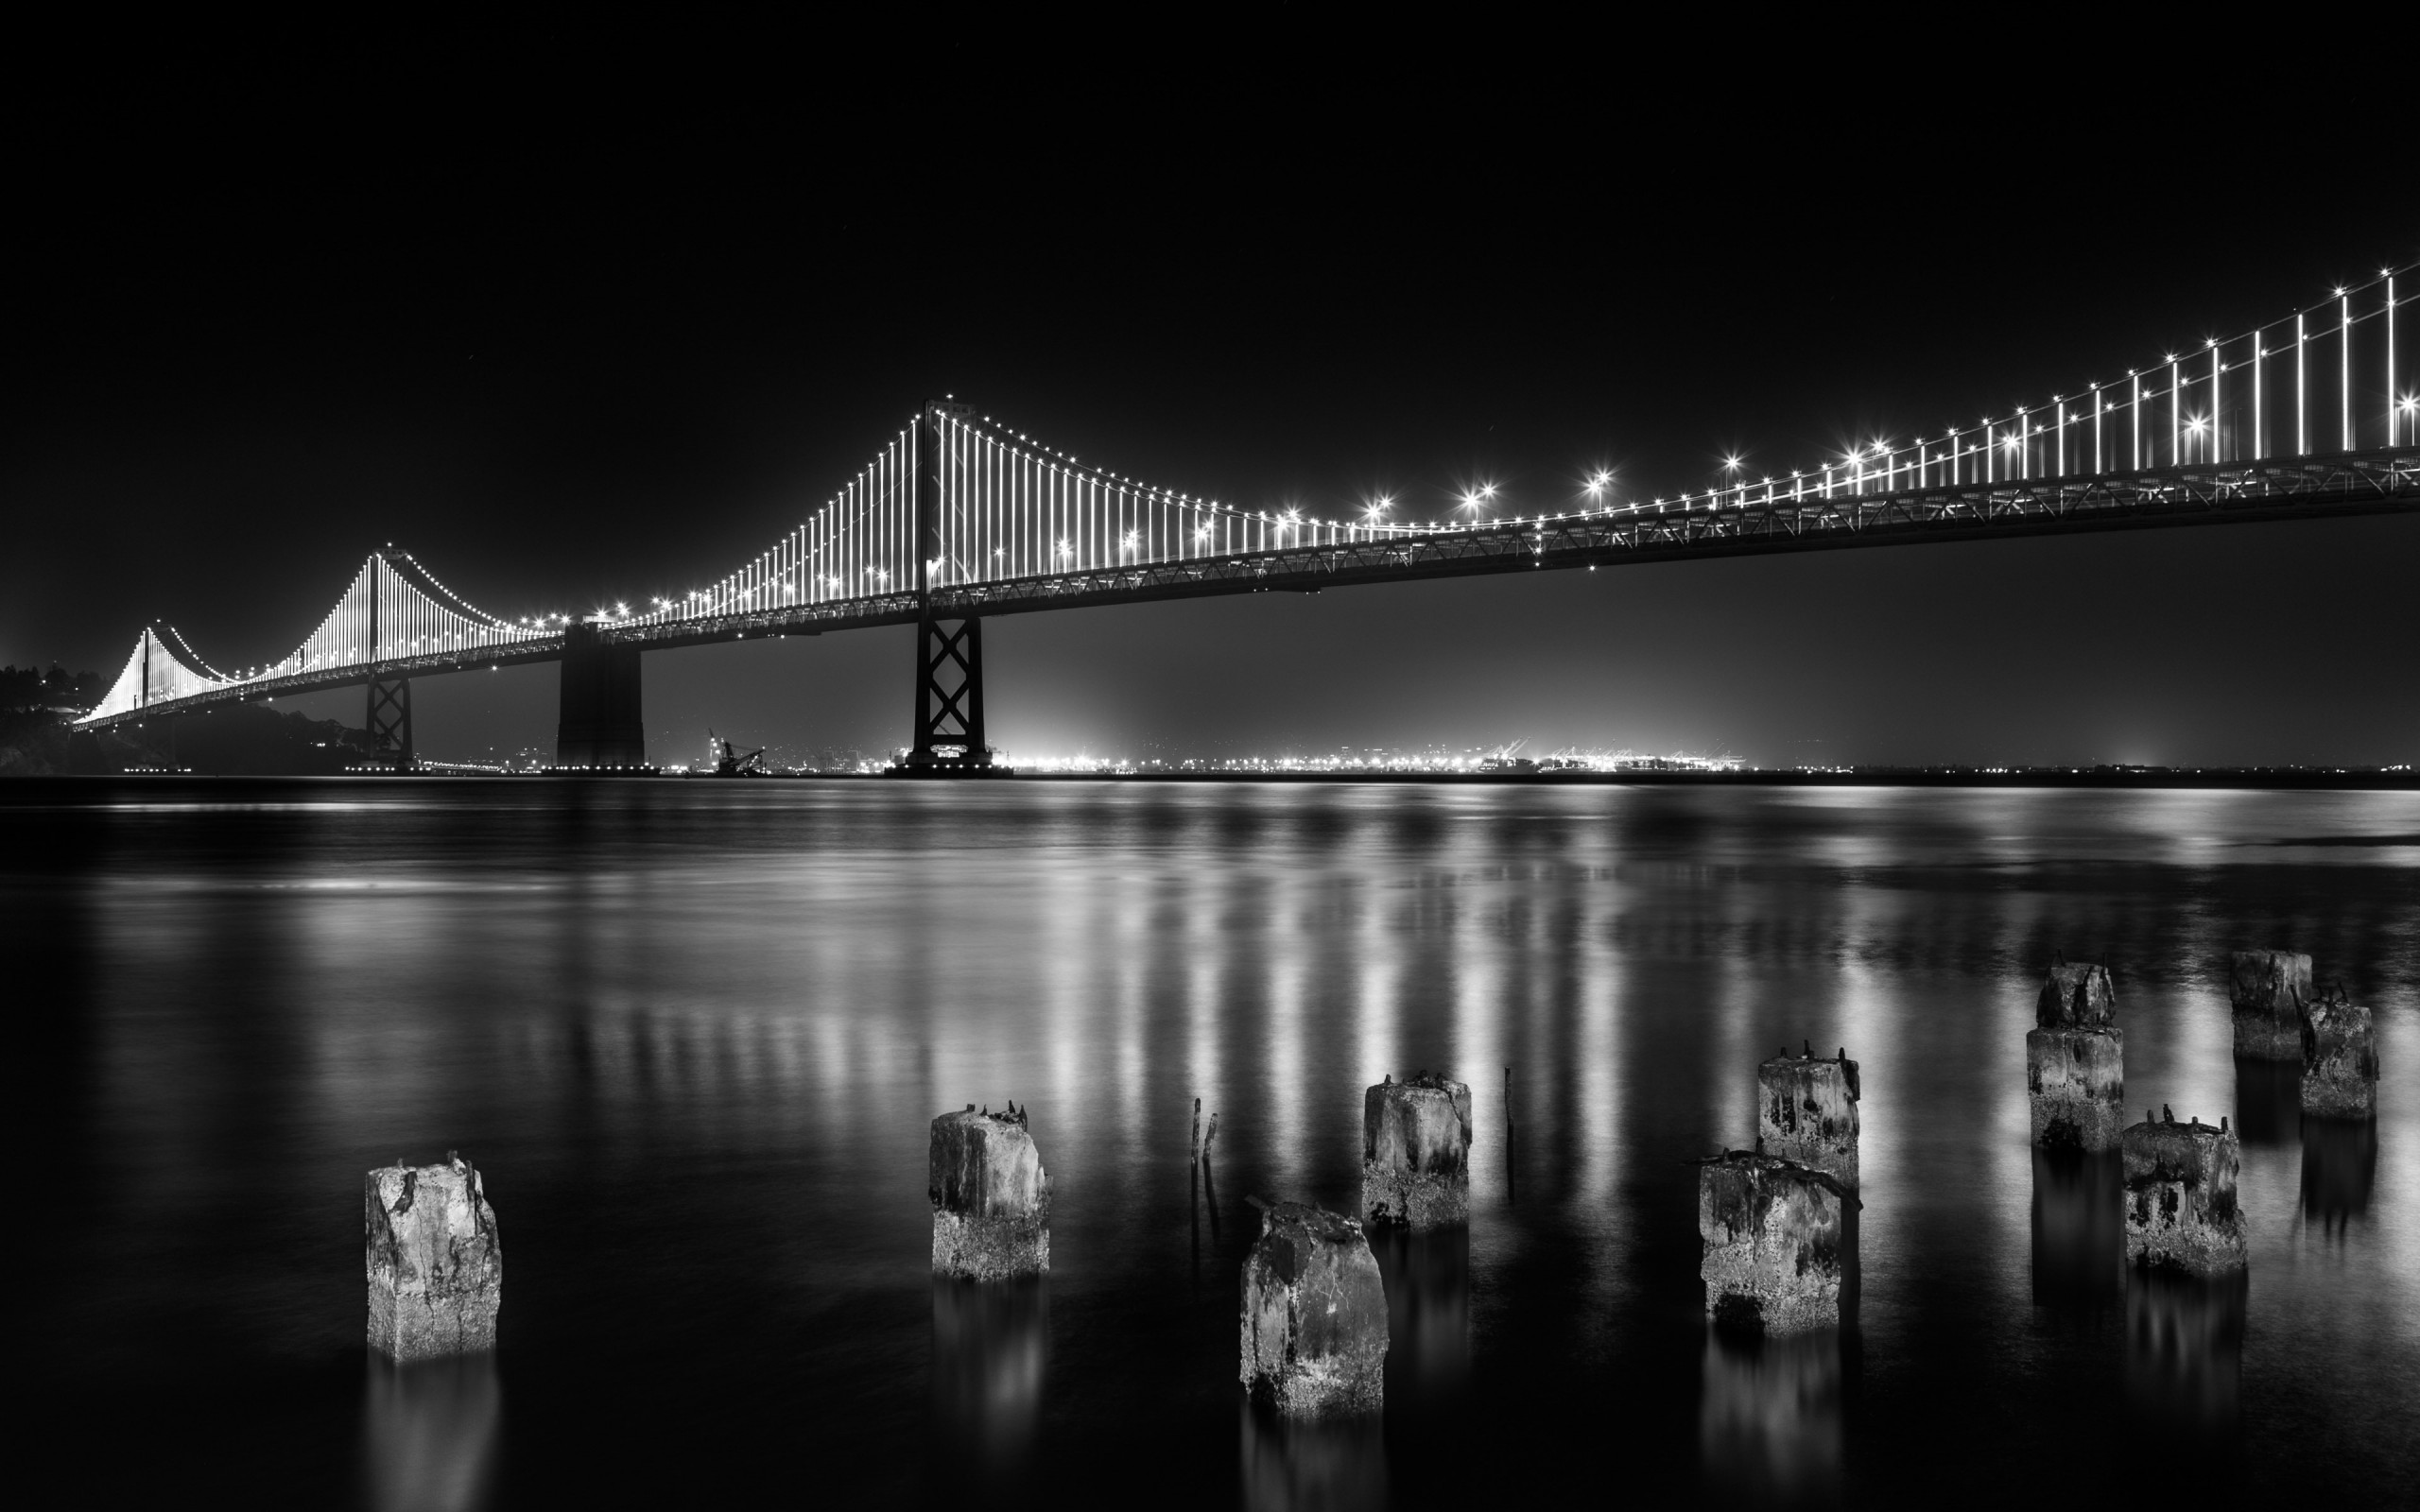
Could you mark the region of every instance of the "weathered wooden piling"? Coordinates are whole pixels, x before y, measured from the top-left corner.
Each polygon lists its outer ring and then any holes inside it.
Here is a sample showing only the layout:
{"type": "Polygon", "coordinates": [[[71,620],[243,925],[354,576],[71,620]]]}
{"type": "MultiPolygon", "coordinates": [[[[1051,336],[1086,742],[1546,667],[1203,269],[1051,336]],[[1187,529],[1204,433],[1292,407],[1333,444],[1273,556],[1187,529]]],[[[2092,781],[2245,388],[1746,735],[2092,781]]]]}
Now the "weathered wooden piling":
{"type": "Polygon", "coordinates": [[[1425,1071],[1400,1083],[1389,1077],[1365,1091],[1362,1214],[1371,1225],[1399,1225],[1417,1232],[1468,1222],[1469,1152],[1472,1137],[1472,1097],[1467,1085],[1425,1071]]]}
{"type": "Polygon", "coordinates": [[[2300,1091],[2301,1108],[2305,1114],[2323,1118],[2367,1119],[2375,1116],[2379,1070],[2372,1014],[2367,1006],[2349,1002],[2340,984],[2332,994],[2315,994],[2303,1004],[2301,1040],[2303,1070],[2300,1091]]]}
{"type": "Polygon", "coordinates": [[[2027,1058],[2032,1143],[2041,1148],[2106,1151],[2118,1148],[2123,1126],[2123,1036],[2114,1023],[2114,989],[2104,966],[2061,962],[2053,966],[2037,1001],[2037,1027],[2027,1034],[2027,1058]]]}
{"type": "Polygon", "coordinates": [[[1254,1203],[1262,1211],[1263,1230],[1243,1265],[1241,1287],[1240,1379],[1254,1402],[1288,1417],[1320,1417],[1378,1411],[1384,1402],[1383,1367],[1389,1346],[1388,1310],[1382,1277],[1360,1223],[1305,1203],[1254,1203]]]}
{"type": "Polygon", "coordinates": [[[2311,963],[2309,955],[2290,952],[2254,951],[2234,953],[2231,962],[2235,1056],[2243,1058],[2295,1062],[2302,1058],[2301,1005],[2311,996],[2311,963]]]}
{"type": "Polygon", "coordinates": [[[1758,1067],[1758,1133],[1764,1152],[1824,1171],[1851,1192],[1858,1185],[1858,1104],[1861,1094],[1858,1063],[1845,1056],[1844,1047],[1837,1057],[1819,1057],[1808,1049],[1794,1057],[1785,1049],[1758,1067]]]}
{"type": "Polygon", "coordinates": [[[1856,1200],[1834,1176],[1812,1166],[1763,1153],[1730,1150],[1701,1162],[1700,1218],[1703,1252],[1701,1272],[1707,1312],[1719,1326],[1779,1335],[1833,1326],[1840,1321],[1843,1203],[1856,1200]]]}
{"type": "Polygon", "coordinates": [[[364,1195],[365,1256],[368,1288],[368,1342],[372,1348],[403,1363],[493,1349],[500,1300],[501,1251],[495,1213],[485,1198],[483,1178],[474,1165],[451,1151],[442,1163],[416,1167],[398,1164],[367,1172],[364,1195]]]}
{"type": "Polygon", "coordinates": [[[1048,1272],[1050,1181],[1028,1130],[1027,1113],[1011,1102],[1004,1113],[977,1112],[975,1108],[936,1117],[931,1124],[928,1196],[933,1206],[932,1270],[935,1275],[987,1281],[1048,1272]]]}
{"type": "Polygon", "coordinates": [[[2194,1121],[2177,1125],[2169,1115],[2156,1121],[2148,1118],[2123,1131],[2122,1145],[2126,1193],[2126,1253],[2129,1263],[2212,1277],[2245,1265],[2245,1234],[2237,1192],[2240,1157],[2238,1143],[2224,1120],[2216,1127],[2194,1121]]]}

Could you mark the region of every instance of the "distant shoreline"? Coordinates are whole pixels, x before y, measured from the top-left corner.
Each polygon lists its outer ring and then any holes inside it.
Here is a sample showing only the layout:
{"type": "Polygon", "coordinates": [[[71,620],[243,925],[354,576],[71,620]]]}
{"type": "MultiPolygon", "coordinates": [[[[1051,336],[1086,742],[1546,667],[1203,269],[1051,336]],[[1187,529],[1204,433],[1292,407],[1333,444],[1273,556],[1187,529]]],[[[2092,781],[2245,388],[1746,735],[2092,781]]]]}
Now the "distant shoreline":
{"type": "MultiPolygon", "coordinates": [[[[1655,771],[1451,772],[1199,771],[1168,770],[1016,773],[1015,782],[1050,783],[1125,782],[1438,785],[1728,787],[1862,787],[2164,790],[2420,791],[2420,771],[2402,769],[2202,768],[2197,769],[2038,768],[1989,771],[1956,768],[1874,768],[1843,771],[1745,770],[1730,772],[1655,771]]],[[[75,776],[28,776],[0,782],[0,795],[53,786],[386,782],[735,782],[820,781],[849,782],[881,781],[881,773],[771,773],[738,780],[674,773],[517,774],[452,771],[412,773],[406,780],[389,775],[290,776],[149,772],[75,776]]]]}

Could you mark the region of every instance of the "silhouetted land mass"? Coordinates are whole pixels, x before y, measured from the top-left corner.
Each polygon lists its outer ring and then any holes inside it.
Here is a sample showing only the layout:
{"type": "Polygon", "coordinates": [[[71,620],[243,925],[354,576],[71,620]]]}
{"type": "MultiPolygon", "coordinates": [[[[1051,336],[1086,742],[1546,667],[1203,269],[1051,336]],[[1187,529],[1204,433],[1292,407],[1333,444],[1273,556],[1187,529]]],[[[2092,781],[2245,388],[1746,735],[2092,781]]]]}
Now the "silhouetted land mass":
{"type": "Polygon", "coordinates": [[[67,723],[96,705],[106,690],[99,673],[71,674],[57,664],[46,670],[11,666],[0,667],[0,776],[57,774],[68,771],[67,723]]]}
{"type": "Polygon", "coordinates": [[[333,720],[313,720],[299,713],[282,713],[255,704],[233,704],[177,718],[171,724],[169,753],[173,766],[200,775],[247,776],[296,776],[335,775],[369,759],[372,749],[367,732],[333,720]]]}
{"type": "Polygon", "coordinates": [[[106,689],[98,673],[0,667],[0,776],[95,775],[147,769],[180,769],[201,775],[286,776],[335,775],[369,757],[368,733],[333,720],[317,720],[255,705],[234,705],[140,726],[77,733],[71,723],[98,702],[106,689]]]}

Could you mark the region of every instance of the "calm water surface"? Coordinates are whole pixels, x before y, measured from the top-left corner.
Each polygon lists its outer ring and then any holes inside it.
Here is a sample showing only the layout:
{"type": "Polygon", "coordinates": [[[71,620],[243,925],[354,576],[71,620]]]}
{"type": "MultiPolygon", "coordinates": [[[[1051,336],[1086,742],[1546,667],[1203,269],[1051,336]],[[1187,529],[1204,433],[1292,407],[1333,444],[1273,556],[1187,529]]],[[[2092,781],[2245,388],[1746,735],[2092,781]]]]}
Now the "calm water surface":
{"type": "Polygon", "coordinates": [[[9,1353],[38,1401],[18,1431],[78,1500],[166,1501],[216,1484],[262,1505],[844,1504],[1489,1505],[1537,1493],[1631,1503],[2313,1503],[2336,1496],[2420,1505],[2420,795],[1040,783],[128,782],[13,784],[0,793],[16,1204],[9,1353]],[[1260,1194],[1355,1204],[1362,1086],[1419,1068],[1449,1069],[1477,1091],[1473,1225],[1466,1239],[1381,1246],[1394,1328],[1383,1429],[1286,1434],[1237,1409],[1236,1277],[1260,1194]],[[1693,1158],[1753,1137],[1755,1062],[1804,1039],[1863,1061],[1863,1188],[1852,1322],[1837,1334],[1750,1350],[1708,1337],[1699,1308],[1693,1158]],[[2029,1148],[2022,1040],[2052,950],[2112,964],[2127,1039],[2128,1103],[2240,1123],[2252,1265],[2242,1290],[2158,1285],[2121,1273],[2114,1174],[2040,1162],[2029,1148]],[[492,1359],[397,1373],[364,1357],[359,1189],[366,1168],[458,1148],[485,1168],[509,1257],[500,1349],[492,1359]],[[1052,1273],[1044,1285],[982,1293],[929,1280],[925,1125],[938,1110],[1016,1098],[1056,1184],[1052,1273]],[[2304,1125],[2292,1083],[2232,1060],[2222,960],[2250,945],[2291,945],[2377,1009],[2385,1078],[2375,1125],[2304,1125]],[[1193,1096],[1220,1118],[1208,1181],[1186,1160],[1193,1096]]]}

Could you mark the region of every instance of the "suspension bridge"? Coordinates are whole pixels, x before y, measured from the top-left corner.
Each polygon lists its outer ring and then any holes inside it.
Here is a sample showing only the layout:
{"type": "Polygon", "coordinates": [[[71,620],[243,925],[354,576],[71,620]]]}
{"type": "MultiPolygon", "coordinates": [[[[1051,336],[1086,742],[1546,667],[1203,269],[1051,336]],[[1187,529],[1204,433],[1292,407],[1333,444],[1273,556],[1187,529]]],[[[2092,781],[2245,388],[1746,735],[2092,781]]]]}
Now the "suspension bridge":
{"type": "Polygon", "coordinates": [[[145,627],[119,679],[79,727],[94,730],[307,692],[365,685],[368,727],[379,761],[404,768],[412,763],[410,682],[416,678],[550,660],[562,663],[557,764],[564,769],[643,769],[642,657],[645,650],[892,625],[918,626],[912,734],[903,772],[977,776],[995,770],[984,726],[981,623],[994,615],[1177,598],[1751,554],[2172,525],[2331,517],[2420,507],[2420,402],[2398,376],[2397,283],[2406,266],[2263,326],[1995,417],[1906,440],[1866,441],[1785,475],[1744,476],[1735,463],[1701,491],[1622,501],[1605,473],[1588,478],[1558,510],[1486,518],[1493,490],[1470,493],[1444,520],[1406,523],[1380,498],[1333,517],[1237,507],[1087,466],[957,402],[929,402],[814,514],[713,586],[631,609],[505,618],[473,607],[406,551],[372,551],[320,624],[283,661],[231,672],[213,668],[168,625],[145,627]]]}

